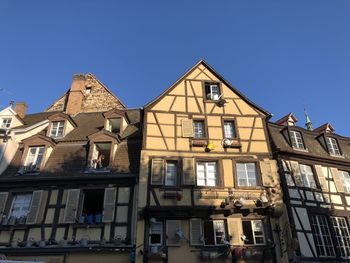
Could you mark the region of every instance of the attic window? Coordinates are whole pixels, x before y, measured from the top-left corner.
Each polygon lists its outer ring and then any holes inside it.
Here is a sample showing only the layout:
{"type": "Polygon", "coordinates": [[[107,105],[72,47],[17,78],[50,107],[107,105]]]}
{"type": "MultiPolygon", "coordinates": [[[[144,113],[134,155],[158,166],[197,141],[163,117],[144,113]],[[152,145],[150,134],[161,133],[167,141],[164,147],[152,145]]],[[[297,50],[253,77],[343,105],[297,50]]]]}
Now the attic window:
{"type": "Polygon", "coordinates": [[[205,83],[205,89],[206,99],[209,100],[215,100],[215,101],[220,99],[221,95],[220,88],[218,83],[205,83]]]}
{"type": "Polygon", "coordinates": [[[91,164],[91,168],[98,170],[100,170],[98,169],[104,170],[108,167],[110,163],[111,149],[111,142],[103,142],[99,143],[95,143],[93,147],[93,150],[91,164]]]}
{"type": "Polygon", "coordinates": [[[91,87],[86,87],[85,92],[86,94],[90,94],[92,89],[91,87]]]}
{"type": "Polygon", "coordinates": [[[122,119],[120,118],[109,118],[111,119],[107,119],[107,125],[106,130],[107,130],[114,133],[120,133],[122,124],[122,119]]]}
{"type": "Polygon", "coordinates": [[[50,135],[50,137],[61,137],[63,136],[64,128],[64,123],[66,122],[62,121],[56,121],[52,122],[52,123],[50,135]]]}
{"type": "Polygon", "coordinates": [[[3,118],[2,121],[1,128],[4,129],[8,129],[10,128],[12,119],[10,118],[3,118]]]}
{"type": "Polygon", "coordinates": [[[335,155],[341,155],[341,153],[336,139],[331,137],[326,137],[327,146],[330,154],[335,155]]]}
{"type": "Polygon", "coordinates": [[[296,149],[305,149],[305,148],[302,137],[301,132],[297,131],[290,131],[290,135],[291,139],[292,147],[296,149]]]}
{"type": "Polygon", "coordinates": [[[26,160],[24,166],[20,169],[23,170],[23,173],[38,172],[41,166],[45,150],[45,147],[43,146],[39,146],[41,147],[30,147],[28,150],[28,152],[26,160]]]}

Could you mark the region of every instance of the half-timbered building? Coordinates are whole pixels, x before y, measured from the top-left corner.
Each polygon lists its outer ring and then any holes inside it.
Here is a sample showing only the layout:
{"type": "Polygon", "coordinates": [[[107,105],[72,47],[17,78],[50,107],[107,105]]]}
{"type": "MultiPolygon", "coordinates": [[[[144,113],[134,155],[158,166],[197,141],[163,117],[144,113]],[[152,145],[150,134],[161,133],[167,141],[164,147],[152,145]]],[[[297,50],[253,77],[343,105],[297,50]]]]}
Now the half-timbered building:
{"type": "Polygon", "coordinates": [[[270,116],[268,112],[253,103],[229,83],[204,61],[200,61],[158,97],[144,107],[144,122],[143,145],[141,156],[138,202],[137,248],[136,255],[137,262],[200,262],[204,260],[243,262],[273,262],[287,262],[286,250],[288,233],[276,163],[272,160],[266,123],[270,116]]]}
{"type": "Polygon", "coordinates": [[[275,158],[278,163],[284,195],[284,200],[287,205],[292,235],[292,244],[289,248],[289,253],[296,263],[309,261],[316,262],[333,262],[348,261],[350,257],[350,235],[349,231],[350,205],[350,139],[336,134],[332,126],[328,123],[314,130],[308,118],[307,129],[296,126],[297,119],[292,113],[274,123],[270,123],[269,128],[272,140],[272,146],[275,158]]]}
{"type": "Polygon", "coordinates": [[[138,178],[142,135],[141,126],[141,114],[139,109],[126,109],[119,99],[91,74],[74,76],[71,88],[44,112],[22,116],[20,124],[10,130],[12,135],[39,124],[46,125],[36,132],[17,140],[18,144],[8,166],[0,176],[0,251],[3,259],[30,260],[48,263],[93,262],[129,262],[134,260],[130,257],[135,241],[135,223],[133,213],[135,206],[135,186],[138,178]]]}

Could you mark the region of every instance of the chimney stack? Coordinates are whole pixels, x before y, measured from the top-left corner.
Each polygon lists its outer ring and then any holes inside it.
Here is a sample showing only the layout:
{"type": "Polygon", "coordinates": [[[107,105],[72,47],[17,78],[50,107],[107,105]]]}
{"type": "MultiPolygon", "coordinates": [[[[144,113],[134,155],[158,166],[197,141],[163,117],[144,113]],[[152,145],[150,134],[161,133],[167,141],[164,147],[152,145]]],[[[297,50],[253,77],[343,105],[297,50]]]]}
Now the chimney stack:
{"type": "Polygon", "coordinates": [[[83,92],[85,88],[85,83],[86,79],[84,74],[78,74],[74,75],[69,93],[65,111],[66,111],[67,114],[72,115],[73,115],[80,112],[82,105],[84,95],[83,92]]]}
{"type": "Polygon", "coordinates": [[[14,110],[18,115],[19,117],[23,119],[25,116],[27,110],[27,106],[25,102],[17,102],[15,106],[14,110]]]}

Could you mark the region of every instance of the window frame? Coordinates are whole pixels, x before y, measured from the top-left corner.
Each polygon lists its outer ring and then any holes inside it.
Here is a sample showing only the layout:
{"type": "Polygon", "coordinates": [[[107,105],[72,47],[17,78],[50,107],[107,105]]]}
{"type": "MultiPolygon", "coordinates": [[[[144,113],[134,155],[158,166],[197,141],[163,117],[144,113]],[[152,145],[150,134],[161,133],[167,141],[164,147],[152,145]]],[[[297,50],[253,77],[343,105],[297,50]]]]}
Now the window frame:
{"type": "Polygon", "coordinates": [[[203,97],[205,102],[215,102],[219,101],[222,96],[223,92],[222,91],[222,87],[221,82],[211,81],[204,81],[202,82],[203,90],[203,97]],[[212,86],[216,84],[219,90],[219,99],[216,100],[212,99],[212,93],[211,86],[212,86]],[[207,97],[206,86],[209,85],[210,91],[210,98],[207,97]]]}
{"type": "Polygon", "coordinates": [[[235,185],[237,188],[244,189],[252,189],[261,188],[262,184],[261,171],[260,166],[258,161],[249,159],[245,159],[247,160],[234,160],[233,163],[233,168],[235,180],[235,185]],[[253,163],[255,164],[256,172],[256,185],[254,186],[243,186],[239,185],[238,174],[237,168],[237,164],[246,164],[248,163],[253,163]]]}
{"type": "MultiPolygon", "coordinates": [[[[23,166],[26,168],[28,165],[28,160],[30,153],[31,148],[36,148],[36,151],[34,156],[34,160],[31,166],[32,166],[34,162],[35,164],[33,165],[37,166],[37,161],[40,149],[41,148],[43,148],[43,151],[41,160],[40,165],[34,170],[38,170],[38,171],[42,168],[44,161],[45,163],[46,146],[44,145],[30,145],[32,146],[28,146],[25,159],[24,158],[23,166]]],[[[31,171],[35,169],[33,169],[29,170],[31,171]]]]}
{"type": "MultiPolygon", "coordinates": [[[[298,163],[300,174],[301,180],[303,184],[303,187],[313,189],[319,189],[318,184],[318,182],[316,180],[316,174],[314,168],[314,166],[310,164],[300,163],[298,163]],[[312,173],[313,180],[315,187],[313,187],[310,185],[305,185],[304,176],[302,172],[301,166],[310,167],[310,169],[312,173]]],[[[308,184],[310,184],[308,176],[307,178],[306,176],[308,184]]]]}
{"type": "Polygon", "coordinates": [[[334,232],[334,236],[336,240],[335,250],[339,253],[341,258],[344,258],[349,259],[350,257],[350,232],[348,222],[346,217],[338,216],[330,216],[331,226],[334,232]],[[343,225],[342,225],[338,222],[341,220],[343,221],[343,225]],[[337,225],[333,225],[336,220],[337,225]],[[341,255],[343,254],[343,253],[348,255],[346,256],[341,255]],[[349,243],[347,245],[343,244],[345,243],[349,243]],[[337,228],[340,231],[336,231],[337,228]],[[339,242],[339,239],[341,239],[341,242],[339,242]],[[344,234],[345,230],[347,233],[344,234]],[[349,252],[345,251],[348,250],[349,252]],[[340,235],[337,234],[340,233],[340,235]]]}
{"type": "Polygon", "coordinates": [[[342,156],[342,152],[340,148],[338,140],[336,138],[329,136],[325,136],[326,144],[328,151],[331,156],[338,156],[336,157],[342,156]],[[333,142],[334,142],[337,148],[337,149],[334,148],[334,146],[333,142]],[[336,153],[335,154],[335,150],[337,150],[339,153],[340,154],[336,153]]]}
{"type": "Polygon", "coordinates": [[[50,128],[49,137],[54,138],[61,138],[65,136],[66,124],[66,120],[53,120],[55,121],[51,121],[50,128]],[[60,135],[57,134],[59,130],[60,126],[60,125],[58,124],[63,123],[62,126],[63,124],[62,134],[60,135]],[[52,134],[54,129],[54,124],[56,123],[59,125],[56,127],[56,131],[55,134],[52,134]]]}
{"type": "Polygon", "coordinates": [[[239,138],[238,133],[237,125],[236,124],[236,119],[222,119],[222,125],[223,139],[237,139],[239,138]],[[233,125],[233,129],[234,137],[228,137],[226,136],[225,123],[232,123],[233,125]]]}
{"type": "Polygon", "coordinates": [[[90,166],[90,169],[97,171],[99,170],[102,171],[106,170],[110,170],[110,167],[114,160],[114,149],[115,143],[112,141],[100,140],[102,141],[90,141],[91,146],[89,150],[89,157],[88,166],[90,166]],[[101,151],[97,150],[97,145],[99,144],[110,144],[109,157],[109,161],[107,166],[103,167],[97,167],[97,162],[98,159],[100,155],[99,152],[101,151]],[[96,151],[97,155],[96,159],[94,158],[94,155],[96,151]],[[96,163],[92,163],[95,159],[96,161],[96,163]],[[93,166],[96,165],[96,167],[93,166]]]}
{"type": "MultiPolygon", "coordinates": [[[[14,207],[16,197],[19,196],[25,196],[29,195],[31,196],[29,202],[28,210],[25,216],[26,219],[28,215],[29,214],[32,200],[33,196],[33,192],[17,192],[19,193],[14,193],[12,194],[12,198],[10,208],[8,211],[8,215],[7,218],[10,219],[13,215],[12,216],[12,211],[14,207]]],[[[16,217],[16,220],[20,218],[22,217],[16,217]]]]}
{"type": "Polygon", "coordinates": [[[319,214],[310,214],[309,217],[312,234],[315,244],[316,252],[318,257],[323,258],[334,258],[336,257],[336,253],[332,238],[332,235],[330,225],[328,221],[327,216],[319,214]],[[320,255],[318,246],[319,248],[318,242],[321,241],[321,245],[324,252],[326,251],[326,247],[331,248],[333,251],[333,255],[320,255]],[[326,229],[320,227],[322,226],[318,223],[320,222],[319,218],[323,218],[326,223],[326,226],[328,230],[328,235],[327,234],[322,233],[322,229],[326,229]],[[325,238],[328,236],[329,240],[330,240],[331,244],[325,244],[325,238]],[[319,236],[320,238],[315,237],[319,234],[315,232],[315,225],[317,226],[317,229],[320,234],[319,236]],[[317,223],[318,224],[314,224],[314,220],[313,218],[317,219],[317,223]]]}
{"type": "Polygon", "coordinates": [[[180,175],[180,167],[179,160],[171,159],[164,159],[164,176],[163,183],[162,185],[166,188],[177,188],[179,186],[180,178],[179,173],[180,175]],[[175,184],[173,185],[167,185],[167,174],[168,163],[171,163],[176,164],[175,184]]]}
{"type": "Polygon", "coordinates": [[[192,119],[193,123],[193,135],[192,139],[195,140],[207,140],[208,138],[208,128],[207,123],[205,118],[201,119],[197,118],[199,119],[192,119]],[[204,131],[203,137],[196,137],[195,128],[195,124],[197,122],[199,122],[203,123],[203,133],[204,131]]]}
{"type": "Polygon", "coordinates": [[[305,143],[302,132],[300,131],[293,130],[289,130],[289,132],[290,142],[293,149],[298,150],[307,150],[306,145],[305,147],[305,143]],[[299,134],[300,136],[301,141],[302,145],[302,149],[299,145],[297,136],[293,137],[292,134],[299,134]],[[293,139],[294,137],[296,141],[295,142],[297,146],[294,146],[293,143],[293,139]]]}
{"type": "Polygon", "coordinates": [[[221,183],[219,162],[217,159],[213,160],[203,159],[195,159],[195,173],[196,177],[195,184],[196,187],[202,187],[204,188],[209,187],[216,188],[221,186],[221,183]],[[211,186],[206,184],[204,185],[198,185],[198,171],[197,167],[198,163],[205,163],[204,178],[204,179],[207,184],[207,164],[210,163],[215,163],[216,165],[215,185],[216,186],[211,186]]]}
{"type": "Polygon", "coordinates": [[[243,222],[250,222],[250,227],[252,232],[253,242],[254,243],[248,244],[243,241],[245,246],[265,246],[266,244],[267,236],[267,232],[264,225],[264,220],[262,219],[243,219],[241,220],[242,230],[242,234],[246,235],[245,234],[244,231],[243,222]],[[254,233],[258,231],[255,231],[255,227],[254,222],[256,222],[259,221],[262,225],[262,231],[263,235],[257,235],[254,233]],[[256,236],[261,237],[263,238],[264,242],[262,243],[257,243],[256,240],[256,236]]]}
{"type": "Polygon", "coordinates": [[[2,118],[1,126],[0,128],[3,129],[10,129],[11,127],[12,122],[12,118],[6,117],[4,118],[2,118]]]}
{"type": "Polygon", "coordinates": [[[349,171],[342,170],[338,170],[338,171],[341,175],[341,178],[343,182],[344,190],[345,193],[350,193],[350,175],[349,171]],[[348,176],[348,178],[345,178],[344,174],[345,172],[348,176]]]}
{"type": "Polygon", "coordinates": [[[202,226],[203,245],[204,246],[208,247],[217,246],[221,246],[225,244],[224,242],[229,240],[227,221],[224,219],[213,219],[211,220],[202,220],[201,224],[202,226]],[[209,222],[212,223],[213,237],[214,244],[206,244],[205,240],[206,240],[204,225],[209,222]],[[224,230],[223,234],[223,243],[219,243],[219,245],[217,242],[216,227],[214,222],[218,221],[219,221],[223,223],[224,230]]]}

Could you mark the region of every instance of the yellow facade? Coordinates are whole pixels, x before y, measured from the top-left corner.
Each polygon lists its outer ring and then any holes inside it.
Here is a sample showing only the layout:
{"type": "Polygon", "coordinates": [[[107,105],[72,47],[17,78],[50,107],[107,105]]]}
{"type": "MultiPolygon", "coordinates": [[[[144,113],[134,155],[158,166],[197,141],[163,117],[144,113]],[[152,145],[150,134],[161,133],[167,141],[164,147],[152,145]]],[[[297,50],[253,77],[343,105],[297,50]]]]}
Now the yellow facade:
{"type": "Polygon", "coordinates": [[[207,259],[222,261],[218,252],[224,245],[205,246],[206,240],[202,245],[193,245],[190,241],[191,237],[190,220],[202,217],[202,225],[208,224],[203,217],[203,209],[213,210],[204,214],[213,221],[224,222],[226,242],[230,245],[230,250],[238,250],[237,254],[246,253],[244,257],[239,257],[239,262],[260,260],[263,252],[266,253],[270,238],[276,246],[274,253],[278,262],[287,262],[287,257],[284,253],[283,240],[286,236],[284,228],[283,203],[276,163],[271,156],[266,126],[267,112],[253,104],[228,83],[207,64],[202,60],[172,86],[152,102],[144,107],[144,128],[143,147],[141,158],[138,205],[139,214],[136,258],[138,263],[144,260],[151,262],[195,262],[207,259]],[[265,246],[246,245],[242,238],[243,232],[241,219],[261,220],[264,224],[265,246]],[[237,177],[237,163],[255,163],[258,184],[253,187],[240,187],[237,177]],[[176,186],[169,187],[164,179],[154,184],[154,166],[156,161],[163,164],[162,176],[167,177],[168,162],[175,162],[178,170],[176,186]],[[199,163],[215,163],[215,186],[199,185],[199,163]],[[169,245],[168,220],[174,220],[183,235],[175,246],[169,245]],[[195,138],[186,134],[192,127],[185,124],[193,125],[197,121],[204,122],[204,138],[195,138]],[[254,212],[256,201],[266,196],[270,209],[276,212],[268,214],[254,212]],[[152,234],[154,222],[161,222],[162,238],[158,248],[153,248],[152,234]],[[236,136],[229,141],[229,148],[226,141],[224,125],[226,121],[234,123],[236,136]],[[243,216],[241,211],[234,208],[233,203],[238,200],[244,200],[244,208],[248,209],[248,215],[243,216]],[[219,86],[219,94],[215,97],[208,97],[208,88],[213,89],[210,85],[219,86]],[[185,183],[187,174],[193,174],[193,183],[185,183]],[[229,200],[225,207],[220,207],[225,200],[229,200]],[[186,162],[193,163],[188,168],[186,162]]]}

